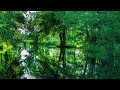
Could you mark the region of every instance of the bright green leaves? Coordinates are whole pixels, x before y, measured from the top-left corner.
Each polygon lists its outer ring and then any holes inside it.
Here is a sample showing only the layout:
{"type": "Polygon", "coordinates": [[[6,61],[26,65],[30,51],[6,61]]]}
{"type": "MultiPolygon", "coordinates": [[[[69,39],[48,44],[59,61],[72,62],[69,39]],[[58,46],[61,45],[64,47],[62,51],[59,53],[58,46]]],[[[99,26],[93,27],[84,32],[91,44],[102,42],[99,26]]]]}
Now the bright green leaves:
{"type": "Polygon", "coordinates": [[[5,27],[7,25],[5,24],[0,24],[0,28],[5,27]]]}

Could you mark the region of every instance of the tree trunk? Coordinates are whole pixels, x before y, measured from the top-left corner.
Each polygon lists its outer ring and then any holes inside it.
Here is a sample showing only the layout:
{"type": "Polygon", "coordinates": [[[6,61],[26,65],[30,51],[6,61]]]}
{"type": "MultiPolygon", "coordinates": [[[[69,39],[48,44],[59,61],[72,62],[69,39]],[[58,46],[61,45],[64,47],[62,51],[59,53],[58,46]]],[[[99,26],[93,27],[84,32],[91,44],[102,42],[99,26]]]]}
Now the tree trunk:
{"type": "Polygon", "coordinates": [[[67,66],[66,65],[65,58],[65,48],[62,48],[66,46],[66,37],[65,30],[64,30],[60,33],[59,38],[60,36],[60,51],[59,62],[62,61],[63,61],[63,67],[67,66]]]}
{"type": "Polygon", "coordinates": [[[59,35],[60,39],[60,46],[66,46],[66,34],[64,29],[59,35]]]}
{"type": "Polygon", "coordinates": [[[60,51],[59,62],[62,61],[63,61],[63,67],[67,66],[66,65],[65,56],[65,48],[60,48],[60,51]]]}

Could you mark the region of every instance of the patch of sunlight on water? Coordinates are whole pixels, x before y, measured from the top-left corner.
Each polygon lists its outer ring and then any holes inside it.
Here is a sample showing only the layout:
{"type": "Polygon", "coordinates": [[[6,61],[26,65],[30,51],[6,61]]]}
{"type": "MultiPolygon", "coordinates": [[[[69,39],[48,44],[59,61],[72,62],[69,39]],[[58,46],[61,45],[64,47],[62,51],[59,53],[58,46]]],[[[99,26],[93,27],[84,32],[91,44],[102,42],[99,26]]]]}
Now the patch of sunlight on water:
{"type": "Polygon", "coordinates": [[[55,54],[56,56],[56,50],[52,49],[49,50],[49,54],[52,58],[55,54]]]}
{"type": "MultiPolygon", "coordinates": [[[[25,59],[26,61],[28,55],[29,56],[30,55],[28,51],[24,49],[22,50],[20,56],[21,54],[21,61],[23,61],[22,63],[21,63],[24,68],[24,73],[21,78],[31,79],[35,79],[35,77],[31,75],[30,74],[30,70],[27,65],[24,61],[25,59]]],[[[39,58],[37,55],[36,58],[39,58]]]]}
{"type": "Polygon", "coordinates": [[[21,54],[21,59],[24,60],[28,57],[26,56],[29,56],[29,52],[26,50],[24,49],[22,50],[20,56],[21,54]]]}
{"type": "Polygon", "coordinates": [[[79,49],[76,49],[75,52],[76,55],[80,53],[79,49]]]}
{"type": "Polygon", "coordinates": [[[35,79],[35,77],[27,74],[26,72],[24,76],[25,77],[28,79],[35,79]]]}
{"type": "Polygon", "coordinates": [[[26,73],[20,78],[23,79],[21,78],[32,79],[37,79],[33,76],[30,75],[26,73]]]}

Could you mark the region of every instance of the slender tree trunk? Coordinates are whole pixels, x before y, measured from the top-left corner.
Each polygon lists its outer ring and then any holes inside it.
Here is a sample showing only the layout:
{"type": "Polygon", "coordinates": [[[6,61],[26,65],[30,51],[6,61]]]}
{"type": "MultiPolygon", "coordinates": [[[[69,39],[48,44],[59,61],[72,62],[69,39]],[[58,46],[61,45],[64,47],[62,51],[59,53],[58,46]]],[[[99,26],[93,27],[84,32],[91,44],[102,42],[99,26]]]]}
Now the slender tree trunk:
{"type": "Polygon", "coordinates": [[[60,51],[59,62],[62,61],[63,61],[63,67],[67,66],[66,65],[65,54],[65,48],[60,48],[60,51]]]}
{"type": "Polygon", "coordinates": [[[63,67],[67,66],[66,65],[65,56],[65,48],[64,48],[66,45],[66,37],[65,30],[64,30],[60,33],[59,38],[60,36],[60,51],[59,62],[62,61],[63,61],[63,67]]]}
{"type": "Polygon", "coordinates": [[[61,31],[59,35],[60,39],[60,46],[66,46],[66,34],[64,29],[62,32],[61,31]]]}

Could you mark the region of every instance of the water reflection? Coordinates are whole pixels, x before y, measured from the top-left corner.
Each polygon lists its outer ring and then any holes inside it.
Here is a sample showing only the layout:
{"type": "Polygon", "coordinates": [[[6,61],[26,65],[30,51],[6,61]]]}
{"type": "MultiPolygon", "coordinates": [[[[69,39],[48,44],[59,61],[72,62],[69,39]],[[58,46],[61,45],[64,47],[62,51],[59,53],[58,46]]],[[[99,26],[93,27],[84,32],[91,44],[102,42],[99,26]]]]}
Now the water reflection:
{"type": "Polygon", "coordinates": [[[54,49],[49,49],[49,56],[50,56],[52,57],[56,55],[56,50],[54,49]]]}
{"type": "Polygon", "coordinates": [[[21,60],[25,60],[27,57],[28,55],[29,57],[29,52],[27,50],[23,49],[20,54],[21,56],[21,60]]]}
{"type": "Polygon", "coordinates": [[[29,61],[28,57],[30,57],[30,55],[28,51],[29,50],[23,49],[20,54],[21,56],[21,60],[19,61],[23,62],[20,64],[24,67],[24,71],[23,69],[24,73],[21,78],[31,79],[35,79],[35,77],[31,75],[30,71],[31,73],[31,71],[27,64],[29,62],[28,59],[29,61]]]}
{"type": "MultiPolygon", "coordinates": [[[[21,56],[21,60],[19,60],[23,62],[21,64],[24,68],[24,75],[20,78],[32,79],[36,79],[40,76],[35,76],[37,75],[33,74],[33,72],[35,73],[39,73],[41,69],[42,71],[42,68],[44,72],[45,71],[43,67],[45,67],[49,70],[53,68],[53,69],[59,66],[62,68],[65,68],[65,66],[68,70],[68,72],[73,72],[77,74],[79,77],[80,73],[83,73],[83,69],[80,67],[83,67],[78,65],[83,65],[84,61],[82,61],[82,59],[84,55],[82,55],[82,50],[74,48],[60,48],[56,47],[52,48],[44,46],[40,46],[38,50],[38,53],[37,54],[32,52],[33,53],[29,52],[33,49],[32,48],[26,49],[22,49],[20,54],[21,56]],[[50,60],[49,64],[48,65],[44,62],[48,62],[50,60]],[[57,66],[54,65],[54,64],[55,62],[57,66]],[[49,67],[50,64],[51,66],[49,67]],[[51,65],[52,63],[53,65],[51,65]]],[[[61,73],[58,71],[49,71],[52,72],[57,72],[61,73]]],[[[72,75],[71,77],[73,77],[72,75]]]]}

